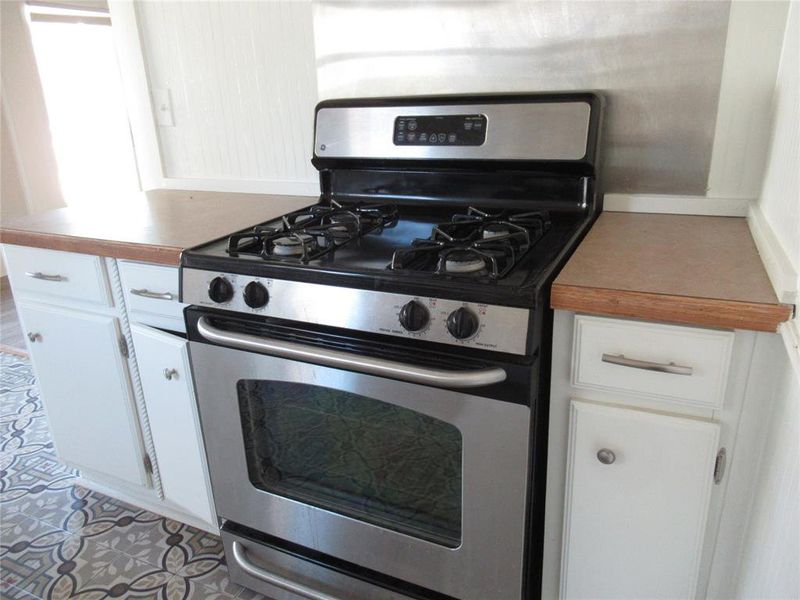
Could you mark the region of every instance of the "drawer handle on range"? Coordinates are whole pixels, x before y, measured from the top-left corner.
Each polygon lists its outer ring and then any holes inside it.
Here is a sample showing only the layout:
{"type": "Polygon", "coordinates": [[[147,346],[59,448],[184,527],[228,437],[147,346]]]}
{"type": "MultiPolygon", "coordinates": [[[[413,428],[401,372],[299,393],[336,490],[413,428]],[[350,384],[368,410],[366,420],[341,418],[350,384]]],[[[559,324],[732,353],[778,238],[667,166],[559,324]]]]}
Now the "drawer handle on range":
{"type": "Polygon", "coordinates": [[[504,381],[507,375],[504,369],[497,367],[465,371],[457,371],[423,367],[379,358],[354,355],[343,351],[325,349],[303,344],[226,331],[214,327],[206,317],[201,317],[197,324],[197,329],[201,336],[207,340],[240,349],[249,350],[284,358],[299,360],[336,368],[341,368],[376,375],[389,377],[410,382],[441,387],[462,388],[480,387],[504,381]]]}
{"type": "Polygon", "coordinates": [[[25,275],[34,279],[57,282],[66,281],[67,279],[66,277],[58,274],[54,275],[50,275],[39,272],[26,272],[25,275]]]}
{"type": "Polygon", "coordinates": [[[232,546],[233,557],[236,563],[247,573],[252,576],[275,586],[311,600],[338,600],[338,599],[325,593],[314,590],[306,586],[265,570],[251,563],[248,558],[246,546],[237,541],[233,541],[232,546]]]}
{"type": "Polygon", "coordinates": [[[645,370],[673,374],[691,376],[693,373],[693,367],[681,366],[671,362],[666,364],[627,358],[623,355],[613,355],[605,353],[602,356],[602,361],[611,364],[645,370]]]}
{"type": "Polygon", "coordinates": [[[153,292],[146,289],[131,289],[130,293],[134,295],[152,299],[174,300],[176,296],[171,293],[167,292],[161,293],[157,292],[153,292]]]}

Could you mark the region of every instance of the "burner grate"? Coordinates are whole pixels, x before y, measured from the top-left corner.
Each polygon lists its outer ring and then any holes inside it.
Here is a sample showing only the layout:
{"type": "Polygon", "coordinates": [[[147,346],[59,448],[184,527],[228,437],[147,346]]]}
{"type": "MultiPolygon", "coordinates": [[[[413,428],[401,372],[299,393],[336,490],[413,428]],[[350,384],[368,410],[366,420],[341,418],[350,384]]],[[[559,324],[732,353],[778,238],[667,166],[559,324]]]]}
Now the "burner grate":
{"type": "Polygon", "coordinates": [[[331,206],[315,206],[282,216],[280,226],[260,225],[249,231],[230,236],[228,240],[227,253],[232,256],[243,255],[259,255],[263,258],[294,261],[305,263],[333,253],[337,249],[361,237],[397,225],[399,213],[396,207],[390,204],[372,205],[361,205],[345,208],[334,201],[331,206]]]}
{"type": "Polygon", "coordinates": [[[450,222],[437,225],[433,228],[430,239],[415,239],[409,247],[397,249],[394,253],[389,269],[396,271],[428,272],[437,275],[464,277],[498,279],[505,277],[529,249],[541,239],[550,226],[550,217],[546,211],[527,212],[514,214],[508,211],[492,215],[470,206],[466,214],[454,215],[450,222]]]}

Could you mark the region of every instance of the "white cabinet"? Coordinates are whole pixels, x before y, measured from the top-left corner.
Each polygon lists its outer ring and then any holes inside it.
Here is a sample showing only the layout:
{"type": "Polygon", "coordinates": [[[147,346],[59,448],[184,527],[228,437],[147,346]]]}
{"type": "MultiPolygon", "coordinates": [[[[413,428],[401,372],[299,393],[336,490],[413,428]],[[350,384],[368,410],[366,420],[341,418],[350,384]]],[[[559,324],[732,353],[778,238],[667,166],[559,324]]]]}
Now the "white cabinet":
{"type": "Polygon", "coordinates": [[[188,354],[188,344],[185,339],[139,324],[134,323],[131,327],[148,416],[165,498],[183,510],[201,519],[213,527],[214,513],[211,503],[203,443],[200,431],[188,354]]]}
{"type": "Polygon", "coordinates": [[[119,324],[116,317],[25,301],[18,304],[19,316],[30,339],[29,348],[56,450],[61,460],[70,466],[138,485],[148,484],[137,419],[133,406],[126,362],[121,350],[119,324]]]}
{"type": "Polygon", "coordinates": [[[179,332],[185,332],[183,309],[187,306],[179,302],[179,271],[177,267],[173,267],[125,261],[117,261],[124,294],[126,307],[131,321],[179,332]]]}
{"type": "Polygon", "coordinates": [[[723,448],[729,464],[735,463],[738,424],[748,380],[754,338],[749,332],[717,330],[584,315],[555,310],[553,332],[542,597],[551,600],[558,598],[705,598],[716,557],[716,542],[729,479],[721,458],[716,482],[714,476],[717,456],[723,448]],[[604,448],[615,455],[611,465],[601,462],[609,457],[604,448]]]}
{"type": "Polygon", "coordinates": [[[564,525],[561,593],[563,598],[656,599],[692,598],[695,593],[711,492],[720,425],[712,422],[606,405],[572,401],[571,406],[564,525]]]}

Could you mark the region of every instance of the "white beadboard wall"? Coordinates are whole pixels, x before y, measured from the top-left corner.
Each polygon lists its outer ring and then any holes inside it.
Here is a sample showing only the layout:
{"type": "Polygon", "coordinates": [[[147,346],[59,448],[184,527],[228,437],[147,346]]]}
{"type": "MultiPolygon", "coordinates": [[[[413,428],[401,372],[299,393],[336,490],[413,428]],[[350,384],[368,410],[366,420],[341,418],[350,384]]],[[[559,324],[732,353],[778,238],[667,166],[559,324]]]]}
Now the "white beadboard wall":
{"type": "Polygon", "coordinates": [[[800,434],[800,381],[786,356],[774,367],[778,378],[773,396],[764,398],[762,418],[769,420],[759,463],[759,476],[753,483],[755,497],[751,508],[743,554],[738,572],[738,582],[735,597],[743,599],[797,599],[800,595],[800,434]]]}
{"type": "MultiPolygon", "coordinates": [[[[765,390],[763,413],[758,417],[769,420],[759,462],[759,478],[753,485],[754,495],[746,530],[746,539],[738,573],[736,598],[800,598],[800,366],[800,355],[791,334],[786,331],[785,354],[772,365],[774,393],[765,390]]],[[[800,266],[800,136],[800,4],[792,3],[789,12],[773,102],[775,112],[767,166],[760,197],[753,209],[757,213],[752,218],[763,220],[774,235],[776,243],[788,258],[789,270],[794,269],[795,292],[800,291],[797,276],[800,266]]]]}
{"type": "Polygon", "coordinates": [[[309,1],[237,2],[233,1],[174,2],[170,0],[155,0],[136,3],[136,14],[150,87],[154,100],[160,90],[168,90],[174,117],[174,126],[157,125],[157,130],[164,178],[177,180],[261,181],[269,192],[277,186],[315,189],[317,176],[309,161],[312,146],[313,112],[317,99],[316,74],[311,6],[309,1]]]}
{"type": "Polygon", "coordinates": [[[786,253],[796,273],[800,273],[800,4],[792,3],[790,7],[776,85],[773,97],[774,117],[768,159],[760,197],[756,204],[786,253]]]}

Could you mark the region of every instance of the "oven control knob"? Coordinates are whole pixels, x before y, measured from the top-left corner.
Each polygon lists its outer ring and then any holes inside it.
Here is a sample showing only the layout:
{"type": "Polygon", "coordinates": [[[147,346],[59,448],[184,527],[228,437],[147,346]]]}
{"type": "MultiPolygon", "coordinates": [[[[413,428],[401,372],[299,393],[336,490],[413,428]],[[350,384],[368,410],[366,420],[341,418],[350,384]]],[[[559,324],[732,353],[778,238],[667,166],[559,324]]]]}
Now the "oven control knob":
{"type": "Polygon", "coordinates": [[[266,305],[269,299],[269,293],[264,285],[256,281],[252,281],[246,285],[243,292],[244,300],[247,306],[254,309],[260,308],[266,305]]]}
{"type": "Polygon", "coordinates": [[[399,320],[402,327],[408,331],[413,332],[419,331],[425,327],[429,320],[429,314],[427,308],[419,302],[412,300],[405,304],[401,309],[399,315],[399,320]]]}
{"type": "Polygon", "coordinates": [[[469,309],[462,307],[452,312],[448,317],[446,323],[447,329],[452,336],[458,339],[466,339],[471,337],[477,332],[479,324],[478,317],[469,309]]]}
{"type": "Polygon", "coordinates": [[[230,282],[225,277],[216,277],[209,283],[208,295],[214,302],[221,303],[228,302],[233,296],[234,291],[230,282]]]}

